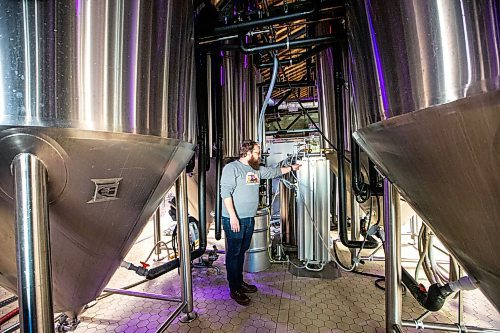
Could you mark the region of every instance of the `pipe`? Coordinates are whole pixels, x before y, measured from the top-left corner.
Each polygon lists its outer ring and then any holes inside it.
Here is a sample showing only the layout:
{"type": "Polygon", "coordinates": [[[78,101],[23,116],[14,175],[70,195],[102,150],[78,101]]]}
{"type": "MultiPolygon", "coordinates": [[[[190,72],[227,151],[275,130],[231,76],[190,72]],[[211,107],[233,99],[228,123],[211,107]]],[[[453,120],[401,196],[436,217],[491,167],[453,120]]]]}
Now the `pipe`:
{"type": "Polygon", "coordinates": [[[156,333],[162,333],[166,331],[166,330],[179,314],[183,311],[187,304],[181,303],[170,315],[162,325],[162,326],[157,329],[156,333]]]}
{"type": "Polygon", "coordinates": [[[342,244],[349,248],[360,248],[373,249],[377,247],[378,243],[375,241],[365,239],[364,241],[348,240],[347,229],[346,198],[346,179],[344,162],[345,158],[344,131],[344,115],[343,110],[344,106],[343,95],[343,89],[344,83],[342,63],[344,64],[342,50],[339,48],[332,48],[334,69],[335,73],[334,81],[335,87],[335,107],[337,139],[338,151],[337,155],[338,163],[338,189],[339,217],[338,222],[339,238],[342,244]]]}
{"type": "Polygon", "coordinates": [[[360,148],[355,140],[351,140],[352,147],[351,154],[351,171],[352,185],[353,191],[356,196],[360,196],[364,197],[368,195],[368,189],[366,185],[363,181],[363,178],[361,174],[360,161],[360,148]]]}
{"type": "Polygon", "coordinates": [[[385,244],[385,287],[386,285],[385,298],[386,328],[387,332],[399,331],[394,327],[399,327],[401,323],[402,305],[401,276],[401,241],[399,203],[399,195],[387,178],[384,178],[384,208],[385,244]]]}
{"type": "Polygon", "coordinates": [[[157,260],[159,260],[159,257],[161,253],[161,246],[159,243],[161,240],[161,223],[160,212],[160,208],[159,206],[155,212],[154,221],[154,243],[155,245],[154,252],[157,256],[157,260]]]}
{"type": "Polygon", "coordinates": [[[193,257],[197,258],[204,254],[206,250],[207,239],[206,218],[206,174],[208,163],[208,113],[207,72],[207,54],[204,50],[196,49],[196,68],[197,78],[196,83],[197,99],[198,121],[198,201],[200,241],[198,249],[194,251],[193,257]]]}
{"type": "Polygon", "coordinates": [[[428,292],[423,285],[414,280],[412,276],[405,270],[407,269],[402,268],[402,282],[408,289],[421,306],[430,311],[439,311],[444,304],[446,299],[452,292],[448,292],[444,287],[440,287],[437,283],[430,285],[428,292]]]}
{"type": "Polygon", "coordinates": [[[1,333],[12,333],[17,331],[18,329],[19,331],[20,323],[15,323],[17,324],[14,324],[6,328],[5,330],[1,331],[1,333]]]}
{"type": "Polygon", "coordinates": [[[430,286],[428,290],[421,284],[419,284],[403,267],[402,272],[402,282],[408,289],[421,306],[430,311],[439,311],[443,306],[448,296],[450,296],[453,292],[461,290],[472,290],[476,289],[476,283],[468,276],[463,277],[458,280],[450,282],[444,285],[440,285],[439,283],[435,283],[430,286]]]}
{"type": "Polygon", "coordinates": [[[240,48],[244,53],[257,53],[257,52],[273,50],[283,48],[289,49],[302,48],[317,45],[328,44],[332,44],[337,42],[340,40],[336,37],[332,36],[321,36],[323,37],[310,38],[306,38],[295,40],[288,40],[285,42],[281,42],[262,44],[259,46],[248,47],[244,44],[243,39],[241,39],[240,48]]]}
{"type": "MultiPolygon", "coordinates": [[[[276,82],[275,85],[276,88],[296,88],[311,87],[315,87],[317,82],[313,81],[288,81],[286,82],[276,82]]],[[[268,86],[270,85],[270,81],[264,81],[266,82],[257,83],[258,88],[259,87],[268,86]]]]}
{"type": "Polygon", "coordinates": [[[407,320],[402,320],[402,327],[413,327],[417,329],[428,329],[449,331],[456,332],[464,332],[473,333],[488,332],[499,333],[500,330],[495,329],[483,328],[472,326],[468,326],[455,324],[455,325],[451,324],[422,322],[411,321],[407,320]]]}
{"type": "Polygon", "coordinates": [[[176,298],[172,298],[164,295],[158,294],[147,293],[138,291],[134,291],[121,289],[105,288],[103,292],[111,294],[113,294],[129,296],[142,298],[160,300],[164,301],[177,302],[182,302],[182,300],[176,298]]]}
{"type": "Polygon", "coordinates": [[[18,315],[19,313],[19,308],[17,308],[9,312],[1,317],[0,318],[0,326],[4,325],[7,322],[11,319],[18,315]]]}
{"type": "Polygon", "coordinates": [[[221,216],[222,208],[222,199],[220,193],[220,183],[223,165],[223,132],[222,109],[222,103],[221,74],[220,69],[221,61],[221,57],[217,56],[214,54],[210,57],[211,73],[211,100],[212,110],[215,121],[215,129],[216,137],[215,141],[216,149],[216,194],[215,219],[215,239],[220,241],[222,234],[222,214],[221,216]]]}
{"type": "Polygon", "coordinates": [[[265,131],[265,113],[269,100],[271,97],[277,77],[278,73],[278,60],[276,56],[274,58],[274,65],[272,74],[271,78],[271,82],[269,86],[268,91],[265,98],[260,111],[258,123],[258,136],[257,141],[260,145],[262,151],[264,151],[265,145],[265,131]]]}
{"type": "Polygon", "coordinates": [[[20,326],[22,332],[54,332],[54,317],[52,295],[50,243],[49,217],[47,195],[47,171],[43,163],[34,155],[27,153],[21,153],[14,158],[11,166],[14,178],[16,217],[16,239],[18,290],[20,314],[20,326]]]}
{"type": "Polygon", "coordinates": [[[288,13],[284,15],[280,15],[272,16],[261,19],[242,22],[235,24],[228,25],[217,27],[215,27],[211,33],[214,35],[229,34],[240,33],[249,31],[253,29],[265,26],[274,25],[297,20],[307,18],[316,12],[318,8],[315,6],[306,10],[305,10],[289,5],[288,13]]]}
{"type": "Polygon", "coordinates": [[[182,289],[181,300],[186,306],[183,311],[188,314],[193,312],[193,295],[192,290],[191,267],[189,243],[189,228],[188,211],[187,188],[187,179],[186,173],[184,170],[176,181],[176,187],[177,219],[177,225],[178,239],[180,258],[180,265],[181,291],[182,289]]]}
{"type": "MultiPolygon", "coordinates": [[[[280,66],[289,66],[298,64],[306,60],[315,55],[315,54],[328,48],[328,45],[322,44],[324,45],[318,45],[304,53],[299,56],[291,58],[287,60],[281,60],[280,62],[280,66]]],[[[273,66],[273,63],[262,63],[256,66],[259,68],[268,68],[273,66]]]]}

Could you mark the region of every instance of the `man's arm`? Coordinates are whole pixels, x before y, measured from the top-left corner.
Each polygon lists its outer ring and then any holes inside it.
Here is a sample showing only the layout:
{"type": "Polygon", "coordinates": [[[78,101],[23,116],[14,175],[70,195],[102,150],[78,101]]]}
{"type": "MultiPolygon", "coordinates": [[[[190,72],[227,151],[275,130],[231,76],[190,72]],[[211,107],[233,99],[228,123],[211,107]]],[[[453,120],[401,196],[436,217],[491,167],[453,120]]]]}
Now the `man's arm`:
{"type": "Polygon", "coordinates": [[[220,184],[221,190],[221,197],[226,208],[229,214],[230,220],[231,230],[234,232],[239,232],[240,228],[239,222],[234,206],[232,195],[236,186],[236,174],[234,168],[229,165],[227,165],[222,172],[220,184]]]}
{"type": "Polygon", "coordinates": [[[292,171],[296,171],[300,169],[301,165],[299,164],[292,164],[294,165],[282,167],[280,168],[282,176],[284,174],[286,174],[292,171]]]}
{"type": "Polygon", "coordinates": [[[232,197],[228,197],[223,199],[224,204],[230,216],[230,220],[231,230],[234,232],[239,232],[240,230],[240,226],[238,218],[235,211],[232,197]]]}

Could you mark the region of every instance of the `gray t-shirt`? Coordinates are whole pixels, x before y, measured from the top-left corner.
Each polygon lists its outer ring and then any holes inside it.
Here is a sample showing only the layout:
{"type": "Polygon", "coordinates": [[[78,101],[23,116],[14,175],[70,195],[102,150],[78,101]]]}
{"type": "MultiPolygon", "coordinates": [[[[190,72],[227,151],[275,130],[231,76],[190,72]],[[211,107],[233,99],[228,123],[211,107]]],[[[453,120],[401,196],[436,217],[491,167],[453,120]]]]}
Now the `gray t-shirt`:
{"type": "MultiPolygon", "coordinates": [[[[259,189],[260,179],[271,179],[282,175],[280,167],[272,168],[261,166],[259,170],[254,170],[251,166],[241,163],[238,159],[226,165],[223,170],[220,183],[221,189],[221,195],[222,199],[232,197],[235,210],[238,218],[254,217],[257,211],[259,196],[259,189]]],[[[222,207],[222,216],[229,217],[229,214],[223,202],[222,207]]]]}

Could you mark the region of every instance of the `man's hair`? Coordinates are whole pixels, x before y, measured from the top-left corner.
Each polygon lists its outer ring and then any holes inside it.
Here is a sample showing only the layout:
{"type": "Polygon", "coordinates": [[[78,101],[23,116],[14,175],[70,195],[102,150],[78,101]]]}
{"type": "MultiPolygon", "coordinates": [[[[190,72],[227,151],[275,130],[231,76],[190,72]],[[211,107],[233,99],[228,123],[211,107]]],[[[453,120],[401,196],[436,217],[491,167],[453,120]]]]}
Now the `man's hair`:
{"type": "Polygon", "coordinates": [[[250,140],[243,140],[240,145],[239,153],[240,157],[245,157],[247,153],[247,152],[252,151],[255,145],[259,145],[258,144],[256,141],[250,140]]]}

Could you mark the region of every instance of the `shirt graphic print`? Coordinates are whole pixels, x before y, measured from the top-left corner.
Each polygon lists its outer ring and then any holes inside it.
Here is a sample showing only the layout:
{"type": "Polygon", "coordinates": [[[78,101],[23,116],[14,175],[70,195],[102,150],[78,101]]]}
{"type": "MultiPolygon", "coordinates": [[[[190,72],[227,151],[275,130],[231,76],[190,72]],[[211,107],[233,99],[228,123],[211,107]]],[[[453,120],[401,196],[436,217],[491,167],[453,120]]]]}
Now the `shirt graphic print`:
{"type": "Polygon", "coordinates": [[[253,172],[247,172],[246,177],[246,184],[249,185],[254,185],[259,184],[259,179],[257,175],[253,172]]]}

